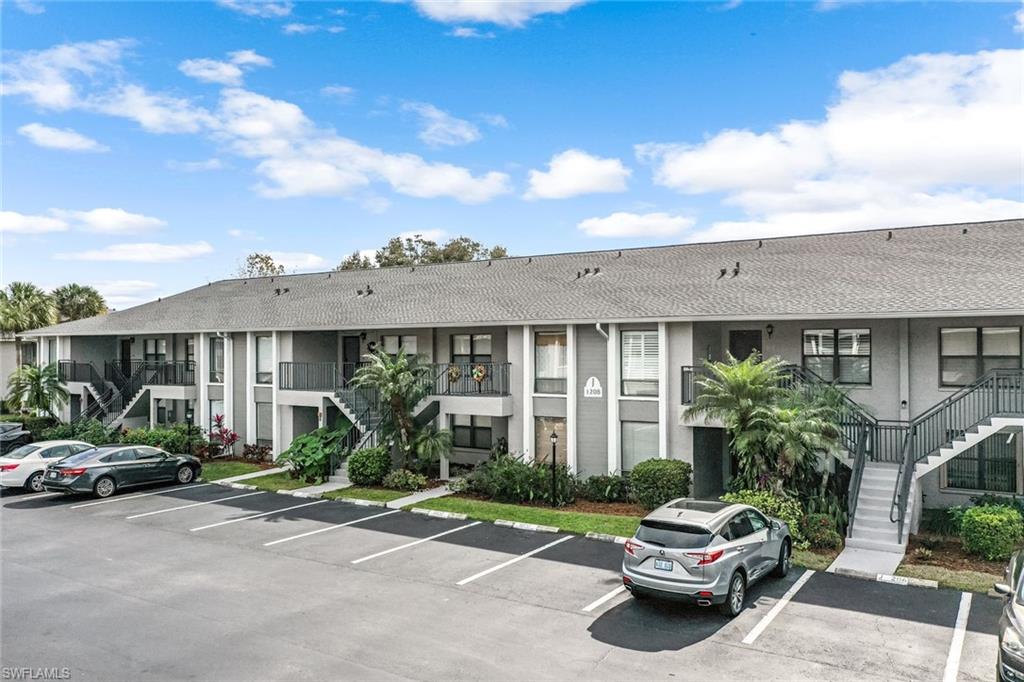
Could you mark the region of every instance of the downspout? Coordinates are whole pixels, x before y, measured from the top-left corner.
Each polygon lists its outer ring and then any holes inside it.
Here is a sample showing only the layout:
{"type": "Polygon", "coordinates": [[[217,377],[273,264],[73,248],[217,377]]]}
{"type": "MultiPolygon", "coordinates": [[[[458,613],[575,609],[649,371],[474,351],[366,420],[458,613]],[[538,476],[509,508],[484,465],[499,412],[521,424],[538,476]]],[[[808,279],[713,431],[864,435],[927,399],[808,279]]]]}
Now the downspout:
{"type": "Polygon", "coordinates": [[[598,333],[607,341],[609,337],[607,333],[601,326],[601,322],[595,322],[595,328],[598,333]]]}

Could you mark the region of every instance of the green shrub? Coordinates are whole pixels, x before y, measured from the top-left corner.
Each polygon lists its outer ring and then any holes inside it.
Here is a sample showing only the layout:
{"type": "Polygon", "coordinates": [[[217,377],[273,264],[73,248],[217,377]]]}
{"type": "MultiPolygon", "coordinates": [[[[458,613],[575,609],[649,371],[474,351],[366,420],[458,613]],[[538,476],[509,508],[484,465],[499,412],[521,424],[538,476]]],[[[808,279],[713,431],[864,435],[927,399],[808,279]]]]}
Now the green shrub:
{"type": "Polygon", "coordinates": [[[936,535],[959,537],[961,520],[966,507],[959,507],[922,509],[919,527],[919,533],[932,533],[936,535]]]}
{"type": "Polygon", "coordinates": [[[36,416],[35,415],[17,414],[0,415],[0,421],[5,422],[17,422],[22,424],[24,428],[33,435],[34,440],[43,440],[42,435],[44,431],[58,425],[58,421],[51,417],[47,416],[36,416]]]}
{"type": "Polygon", "coordinates": [[[688,463],[679,460],[659,459],[650,459],[638,463],[629,474],[629,485],[631,498],[648,509],[652,509],[675,498],[689,496],[692,480],[692,466],[688,463]]]}
{"type": "Polygon", "coordinates": [[[271,460],[272,450],[270,446],[255,444],[245,444],[242,453],[242,458],[248,461],[259,462],[267,462],[271,460]]]}
{"type": "Polygon", "coordinates": [[[788,525],[795,548],[806,549],[809,544],[803,533],[801,526],[803,515],[799,502],[793,499],[780,496],[768,491],[741,490],[723,495],[720,499],[725,502],[732,503],[746,504],[756,508],[766,515],[784,522],[788,525]]]}
{"type": "Polygon", "coordinates": [[[623,476],[611,475],[595,475],[586,479],[579,484],[578,494],[583,499],[596,502],[624,502],[628,500],[629,487],[627,479],[623,476]]]}
{"type": "Polygon", "coordinates": [[[972,505],[977,506],[1010,506],[1016,509],[1024,519],[1024,497],[1020,497],[1013,495],[984,494],[979,496],[974,496],[970,498],[972,505]]]}
{"type": "Polygon", "coordinates": [[[389,472],[383,479],[382,486],[397,490],[416,491],[426,488],[428,480],[425,475],[405,469],[400,469],[389,472]]]}
{"type": "MultiPolygon", "coordinates": [[[[550,465],[524,461],[517,455],[507,454],[498,456],[481,464],[467,477],[466,488],[469,492],[501,502],[517,503],[540,501],[552,504],[552,471],[550,465]]],[[[575,499],[577,483],[575,478],[565,465],[557,465],[555,469],[555,482],[556,486],[555,501],[556,506],[568,505],[575,499]]]]}
{"type": "Polygon", "coordinates": [[[40,440],[79,440],[95,445],[111,444],[120,442],[121,434],[119,429],[105,427],[99,420],[89,419],[75,422],[59,424],[43,431],[40,435],[40,440]]]}
{"type": "Polygon", "coordinates": [[[800,528],[803,536],[812,548],[836,549],[842,546],[842,539],[835,525],[834,519],[828,514],[815,513],[806,515],[801,520],[800,528]]]}
{"type": "Polygon", "coordinates": [[[324,481],[333,472],[329,472],[331,456],[340,451],[342,439],[347,432],[348,427],[333,429],[329,427],[322,427],[294,439],[288,448],[279,456],[278,461],[291,464],[291,474],[293,478],[298,478],[311,483],[318,483],[324,481]]]}
{"type": "Polygon", "coordinates": [[[386,445],[373,448],[365,448],[348,455],[347,474],[350,481],[357,486],[380,485],[392,468],[392,461],[390,452],[386,445]]]}
{"type": "Polygon", "coordinates": [[[175,424],[169,427],[145,428],[130,429],[121,434],[121,442],[126,444],[143,445],[160,448],[170,453],[177,454],[187,453],[189,449],[189,441],[191,440],[194,452],[199,445],[207,443],[201,430],[194,427],[189,430],[188,424],[175,424]]]}
{"type": "Polygon", "coordinates": [[[1024,535],[1024,523],[1020,514],[1014,507],[991,505],[969,508],[964,512],[960,533],[964,548],[968,553],[978,555],[990,561],[1006,560],[1019,545],[1024,535]]]}

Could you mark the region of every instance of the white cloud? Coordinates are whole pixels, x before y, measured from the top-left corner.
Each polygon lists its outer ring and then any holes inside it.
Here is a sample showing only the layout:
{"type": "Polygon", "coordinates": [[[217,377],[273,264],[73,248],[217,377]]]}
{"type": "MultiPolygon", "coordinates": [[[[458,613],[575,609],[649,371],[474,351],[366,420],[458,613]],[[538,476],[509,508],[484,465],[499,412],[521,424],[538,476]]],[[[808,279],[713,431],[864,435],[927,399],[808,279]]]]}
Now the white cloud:
{"type": "Polygon", "coordinates": [[[193,133],[216,125],[216,121],[205,109],[198,107],[188,100],[167,95],[151,93],[141,86],[129,84],[97,96],[91,99],[89,108],[101,113],[135,120],[144,130],[154,133],[193,133]]]}
{"type": "Polygon", "coordinates": [[[355,89],[353,87],[342,85],[329,85],[321,88],[320,93],[325,96],[331,97],[335,97],[344,101],[350,98],[355,93],[355,89]]]}
{"type": "Polygon", "coordinates": [[[432,147],[465,145],[477,141],[482,137],[478,128],[470,122],[453,116],[429,103],[415,102],[407,102],[401,107],[405,111],[415,112],[419,117],[422,126],[418,135],[419,139],[432,147]]]}
{"type": "Polygon", "coordinates": [[[240,66],[265,67],[269,67],[273,65],[272,60],[264,56],[260,55],[253,50],[249,49],[228,52],[229,61],[234,64],[240,66]]]}
{"type": "Polygon", "coordinates": [[[18,133],[27,138],[34,144],[41,147],[71,151],[86,152],[104,152],[109,151],[109,147],[101,144],[95,140],[68,128],[61,129],[49,127],[39,123],[30,123],[18,128],[18,133]]]}
{"type": "Polygon", "coordinates": [[[21,52],[16,58],[6,58],[0,65],[0,92],[4,95],[24,95],[39,107],[58,110],[64,110],[81,105],[78,89],[73,80],[81,77],[90,78],[115,72],[124,53],[135,43],[131,40],[122,39],[63,44],[43,50],[21,52]]]}
{"type": "Polygon", "coordinates": [[[509,124],[507,120],[503,115],[497,114],[482,114],[481,117],[485,123],[493,127],[500,128],[508,128],[509,124]]]}
{"type": "Polygon", "coordinates": [[[117,244],[98,249],[66,253],[58,253],[54,257],[59,260],[77,260],[84,261],[154,263],[176,262],[206,255],[213,252],[213,247],[204,240],[195,243],[177,244],[145,243],[117,244]]]}
{"type": "Polygon", "coordinates": [[[184,60],[179,65],[179,70],[187,76],[204,82],[228,85],[238,85],[242,79],[242,69],[236,65],[211,59],[201,58],[184,60]]]}
{"type": "Polygon", "coordinates": [[[184,161],[170,160],[165,163],[168,169],[184,172],[199,172],[219,170],[225,167],[224,163],[218,158],[212,158],[200,161],[184,161]]]}
{"type": "Polygon", "coordinates": [[[414,0],[416,6],[421,14],[431,19],[446,23],[491,23],[503,26],[517,28],[523,26],[534,17],[543,14],[562,14],[577,6],[584,4],[585,0],[520,0],[513,2],[502,0],[414,0]]]}
{"type": "Polygon", "coordinates": [[[282,27],[282,31],[287,35],[304,35],[323,31],[334,34],[340,33],[344,31],[344,27],[336,25],[331,25],[309,24],[296,22],[287,24],[282,27]]]}
{"type": "Polygon", "coordinates": [[[621,192],[627,189],[626,182],[632,171],[624,166],[620,159],[596,157],[578,149],[571,149],[554,155],[548,164],[548,171],[530,170],[529,175],[529,189],[523,197],[529,199],[558,199],[593,193],[606,193],[621,192]]]}
{"type": "Polygon", "coordinates": [[[1024,50],[1001,50],[962,55],[925,54],[906,57],[887,67],[865,72],[847,71],[838,78],[838,94],[819,121],[788,121],[769,131],[725,130],[697,144],[638,144],[637,157],[654,164],[654,182],[690,194],[725,192],[724,203],[742,210],[747,219],[717,223],[699,234],[699,238],[742,238],[770,234],[787,234],[1016,216],[1024,214],[1017,190],[1023,181],[1020,154],[1024,144],[1024,103],[1019,94],[1024,74],[1024,50]]]}
{"type": "Polygon", "coordinates": [[[0,211],[0,232],[15,234],[39,234],[66,231],[69,227],[68,222],[52,216],[23,214],[12,211],[0,211]]]}
{"type": "Polygon", "coordinates": [[[158,285],[154,282],[143,280],[110,280],[96,282],[92,284],[104,298],[109,306],[116,309],[121,309],[154,300],[158,285]]]}
{"type": "Polygon", "coordinates": [[[418,236],[425,240],[433,241],[437,242],[444,238],[448,234],[445,230],[437,228],[432,229],[404,231],[398,234],[398,238],[405,240],[414,238],[418,236]]]}
{"type": "Polygon", "coordinates": [[[324,258],[316,254],[300,252],[287,252],[271,251],[269,254],[276,264],[284,267],[286,271],[295,271],[312,270],[323,267],[326,262],[324,258]]]}
{"type": "Polygon", "coordinates": [[[495,33],[491,31],[483,32],[474,27],[467,27],[459,26],[446,33],[446,35],[453,37],[469,39],[492,39],[496,37],[495,33]]]}
{"type": "Polygon", "coordinates": [[[662,212],[639,214],[624,212],[617,212],[608,216],[588,218],[578,223],[577,228],[592,237],[624,237],[628,238],[649,237],[657,238],[674,236],[694,225],[695,221],[691,218],[683,216],[675,216],[662,212]]]}
{"type": "Polygon", "coordinates": [[[165,221],[157,218],[135,213],[131,213],[119,208],[97,208],[88,211],[51,209],[51,213],[56,217],[67,220],[76,222],[80,228],[90,232],[106,234],[135,234],[154,230],[166,225],[165,221]]]}
{"type": "Polygon", "coordinates": [[[33,2],[29,0],[15,0],[15,6],[24,13],[32,15],[36,15],[43,14],[46,10],[42,3],[33,2]]]}
{"type": "Polygon", "coordinates": [[[253,0],[216,0],[216,3],[222,7],[250,16],[262,18],[277,18],[288,16],[294,7],[292,2],[277,2],[253,0]]]}
{"type": "Polygon", "coordinates": [[[226,231],[231,238],[249,240],[262,241],[263,237],[258,234],[255,231],[233,228],[226,231]]]}

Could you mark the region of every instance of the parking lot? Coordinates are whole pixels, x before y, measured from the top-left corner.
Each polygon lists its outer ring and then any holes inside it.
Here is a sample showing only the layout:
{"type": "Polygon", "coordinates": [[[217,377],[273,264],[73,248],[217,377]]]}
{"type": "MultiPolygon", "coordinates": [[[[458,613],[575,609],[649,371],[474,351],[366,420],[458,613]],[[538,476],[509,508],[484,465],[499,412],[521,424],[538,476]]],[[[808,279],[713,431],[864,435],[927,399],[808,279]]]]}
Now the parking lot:
{"type": "Polygon", "coordinates": [[[199,484],[137,491],[106,499],[3,493],[0,532],[2,610],[0,654],[4,668],[69,668],[72,679],[323,679],[527,678],[710,679],[840,679],[991,680],[995,674],[996,628],[1001,601],[981,595],[892,585],[795,570],[784,580],[767,580],[751,588],[745,612],[731,621],[708,609],[632,600],[619,586],[621,546],[566,534],[533,533],[479,522],[433,518],[380,508],[199,484]]]}

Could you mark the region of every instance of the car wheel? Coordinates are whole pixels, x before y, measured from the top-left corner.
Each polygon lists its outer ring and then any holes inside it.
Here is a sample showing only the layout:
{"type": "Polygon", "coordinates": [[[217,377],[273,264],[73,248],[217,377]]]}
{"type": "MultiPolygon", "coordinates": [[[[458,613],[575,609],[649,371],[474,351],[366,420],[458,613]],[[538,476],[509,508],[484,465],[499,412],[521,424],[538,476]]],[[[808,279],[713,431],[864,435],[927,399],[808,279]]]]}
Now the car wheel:
{"type": "Polygon", "coordinates": [[[791,547],[790,543],[787,539],[783,544],[780,553],[778,562],[773,572],[773,576],[778,577],[785,577],[789,572],[791,565],[791,547]]]}
{"type": "Polygon", "coordinates": [[[736,617],[743,609],[745,594],[745,580],[741,572],[735,571],[730,579],[729,590],[725,601],[720,607],[721,613],[730,617],[736,617]]]}
{"type": "Polygon", "coordinates": [[[109,497],[116,491],[116,485],[114,480],[108,476],[104,476],[97,481],[94,486],[94,493],[96,497],[103,498],[109,497]]]}
{"type": "Polygon", "coordinates": [[[43,472],[37,472],[26,480],[24,488],[31,492],[41,492],[44,490],[43,485],[43,472]]]}
{"type": "Polygon", "coordinates": [[[177,470],[176,475],[176,479],[179,484],[186,484],[190,483],[194,480],[195,474],[193,468],[187,465],[182,465],[177,470]]]}

